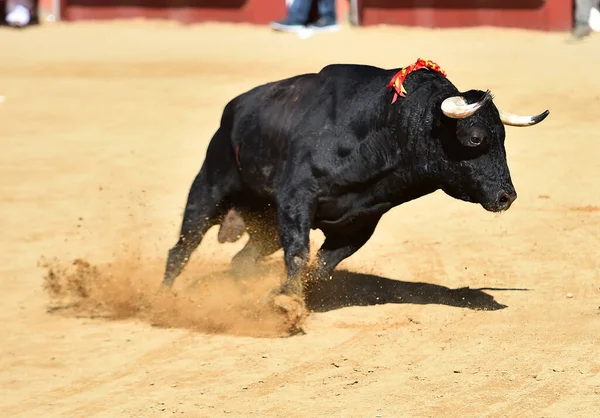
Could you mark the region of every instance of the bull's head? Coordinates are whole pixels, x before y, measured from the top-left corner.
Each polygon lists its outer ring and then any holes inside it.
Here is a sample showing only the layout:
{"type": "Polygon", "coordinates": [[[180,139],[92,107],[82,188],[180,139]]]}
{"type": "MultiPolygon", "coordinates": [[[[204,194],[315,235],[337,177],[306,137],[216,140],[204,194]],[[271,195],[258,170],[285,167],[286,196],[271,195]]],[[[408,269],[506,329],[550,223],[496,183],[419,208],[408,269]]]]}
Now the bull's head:
{"type": "Polygon", "coordinates": [[[511,178],[507,163],[504,145],[505,133],[504,125],[523,127],[535,125],[544,120],[549,114],[548,110],[534,116],[525,116],[513,114],[496,108],[492,101],[493,97],[489,91],[470,90],[460,95],[446,98],[441,104],[441,111],[447,118],[442,122],[444,151],[449,161],[448,168],[452,171],[441,188],[448,194],[459,199],[481,204],[486,210],[496,212],[507,210],[517,197],[511,178]]]}

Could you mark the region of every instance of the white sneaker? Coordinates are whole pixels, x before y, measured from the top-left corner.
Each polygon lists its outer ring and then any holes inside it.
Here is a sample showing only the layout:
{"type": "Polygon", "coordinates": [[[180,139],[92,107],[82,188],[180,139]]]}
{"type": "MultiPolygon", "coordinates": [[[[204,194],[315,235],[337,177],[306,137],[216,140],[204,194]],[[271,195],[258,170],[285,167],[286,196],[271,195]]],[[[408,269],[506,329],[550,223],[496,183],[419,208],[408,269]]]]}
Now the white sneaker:
{"type": "Polygon", "coordinates": [[[31,18],[29,10],[25,7],[21,5],[17,5],[13,10],[9,12],[6,18],[7,23],[12,26],[25,26],[29,24],[31,18]]]}
{"type": "Polygon", "coordinates": [[[287,19],[284,19],[284,20],[272,22],[270,23],[271,28],[277,31],[295,33],[300,32],[306,29],[307,28],[303,25],[295,24],[291,24],[287,22],[287,19]]]}
{"type": "Polygon", "coordinates": [[[600,10],[596,8],[592,8],[589,19],[589,25],[592,30],[596,32],[600,32],[600,10]]]}

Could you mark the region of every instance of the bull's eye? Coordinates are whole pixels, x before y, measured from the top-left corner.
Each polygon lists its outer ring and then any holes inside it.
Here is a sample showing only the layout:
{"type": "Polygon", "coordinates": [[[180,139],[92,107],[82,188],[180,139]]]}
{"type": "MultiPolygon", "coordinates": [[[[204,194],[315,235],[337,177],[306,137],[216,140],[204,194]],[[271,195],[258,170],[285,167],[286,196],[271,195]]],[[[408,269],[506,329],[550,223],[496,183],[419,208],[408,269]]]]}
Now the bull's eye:
{"type": "Polygon", "coordinates": [[[479,124],[469,126],[465,127],[460,127],[457,132],[457,136],[460,142],[464,146],[473,148],[478,147],[487,142],[490,136],[490,132],[486,127],[479,123],[479,124]]]}
{"type": "Polygon", "coordinates": [[[471,144],[476,146],[481,144],[482,143],[484,138],[479,136],[472,136],[471,139],[471,144]]]}

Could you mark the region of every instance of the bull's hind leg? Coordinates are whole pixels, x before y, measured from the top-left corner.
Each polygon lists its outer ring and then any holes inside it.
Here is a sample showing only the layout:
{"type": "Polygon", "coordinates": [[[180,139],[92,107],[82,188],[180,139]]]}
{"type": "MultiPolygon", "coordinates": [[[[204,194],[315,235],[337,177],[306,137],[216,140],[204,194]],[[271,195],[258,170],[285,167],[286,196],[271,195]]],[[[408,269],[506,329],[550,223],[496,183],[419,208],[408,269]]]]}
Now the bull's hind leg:
{"type": "Polygon", "coordinates": [[[228,209],[226,200],[228,196],[227,185],[212,185],[208,178],[207,171],[204,167],[196,177],[190,189],[184,213],[179,239],[175,246],[169,250],[163,282],[166,287],[171,287],[188,262],[193,251],[198,247],[209,228],[218,224],[228,209]]]}

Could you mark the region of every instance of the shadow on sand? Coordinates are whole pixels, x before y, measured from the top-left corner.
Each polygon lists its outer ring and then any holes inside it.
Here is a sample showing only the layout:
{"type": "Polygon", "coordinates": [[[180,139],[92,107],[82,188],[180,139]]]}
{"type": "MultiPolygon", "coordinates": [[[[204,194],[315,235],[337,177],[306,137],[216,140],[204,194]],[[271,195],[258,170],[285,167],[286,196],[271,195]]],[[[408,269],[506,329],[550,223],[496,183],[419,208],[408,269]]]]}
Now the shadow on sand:
{"type": "Polygon", "coordinates": [[[434,284],[414,282],[405,282],[372,275],[340,270],[334,271],[330,280],[308,284],[306,291],[306,302],[309,309],[315,312],[325,312],[351,306],[370,306],[390,303],[425,304],[436,304],[456,307],[490,311],[503,309],[508,306],[497,302],[491,295],[482,290],[512,291],[525,291],[529,289],[503,288],[484,288],[474,289],[466,287],[454,289],[434,284]]]}

